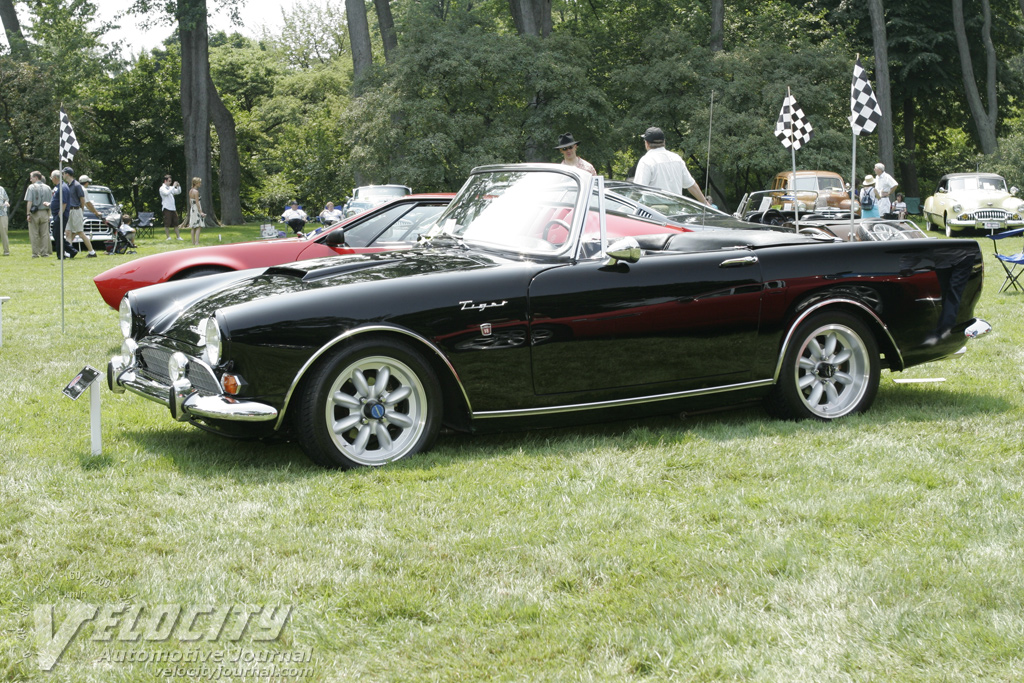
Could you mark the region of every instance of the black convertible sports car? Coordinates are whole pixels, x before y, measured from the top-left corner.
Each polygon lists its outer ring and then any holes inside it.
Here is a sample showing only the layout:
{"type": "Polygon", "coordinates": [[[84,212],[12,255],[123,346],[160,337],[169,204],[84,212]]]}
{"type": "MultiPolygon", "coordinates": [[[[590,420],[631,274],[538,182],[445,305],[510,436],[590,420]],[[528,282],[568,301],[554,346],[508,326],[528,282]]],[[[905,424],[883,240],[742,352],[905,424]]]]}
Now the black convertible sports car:
{"type": "Polygon", "coordinates": [[[157,285],[128,292],[119,309],[124,346],[108,365],[108,384],[114,392],[129,390],[167,406],[174,418],[225,434],[250,437],[280,434],[296,439],[312,460],[326,466],[381,465],[429,448],[442,424],[468,432],[494,426],[563,424],[573,416],[594,419],[712,407],[760,398],[773,416],[829,420],[866,410],[874,400],[882,368],[896,371],[956,354],[986,325],[972,316],[983,282],[982,254],[974,240],[908,240],[851,243],[761,230],[684,231],[607,205],[603,179],[568,167],[543,164],[477,168],[420,245],[409,251],[332,257],[157,285]]]}

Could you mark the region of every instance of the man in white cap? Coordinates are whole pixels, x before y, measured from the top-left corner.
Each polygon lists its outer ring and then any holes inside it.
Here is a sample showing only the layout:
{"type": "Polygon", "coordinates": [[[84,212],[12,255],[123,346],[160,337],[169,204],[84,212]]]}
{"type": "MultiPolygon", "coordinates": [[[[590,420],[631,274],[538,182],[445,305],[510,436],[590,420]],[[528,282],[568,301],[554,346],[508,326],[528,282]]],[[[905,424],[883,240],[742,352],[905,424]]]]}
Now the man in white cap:
{"type": "Polygon", "coordinates": [[[638,163],[634,181],[638,184],[657,188],[677,194],[681,194],[685,188],[695,199],[704,204],[711,205],[689,172],[683,159],[678,155],[666,149],[664,132],[659,127],[649,127],[642,136],[647,152],[638,163]]]}

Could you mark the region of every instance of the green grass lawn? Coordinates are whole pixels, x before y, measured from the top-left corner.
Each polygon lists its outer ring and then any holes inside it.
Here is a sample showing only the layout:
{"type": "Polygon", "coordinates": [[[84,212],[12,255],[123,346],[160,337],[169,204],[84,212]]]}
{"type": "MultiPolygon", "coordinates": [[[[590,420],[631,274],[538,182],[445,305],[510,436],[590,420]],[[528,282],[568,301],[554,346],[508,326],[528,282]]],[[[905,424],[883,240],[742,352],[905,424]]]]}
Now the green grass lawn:
{"type": "MultiPolygon", "coordinates": [[[[64,331],[59,261],[30,258],[26,232],[13,231],[12,256],[0,259],[0,296],[6,296],[0,354],[0,680],[78,681],[202,680],[198,664],[167,664],[176,657],[279,658],[219,680],[358,681],[1018,681],[1024,678],[1024,557],[1022,466],[1024,296],[995,293],[1003,277],[986,238],[986,289],[976,312],[996,328],[961,358],[914,369],[901,376],[946,379],[940,383],[895,385],[885,372],[877,401],[867,414],[831,424],[775,422],[756,408],[683,419],[667,418],[481,437],[445,434],[430,453],[379,470],[327,471],[312,466],[295,445],[230,441],[176,422],[157,404],[102,389],[103,453],[90,454],[88,395],[71,402],[60,391],[86,363],[102,370],[120,344],[116,313],[102,302],[90,277],[132,256],[108,256],[64,262],[64,331]],[[240,608],[291,606],[290,617],[272,640],[262,640],[257,617],[239,634],[240,608]],[[59,631],[82,605],[99,615],[69,637],[59,631]],[[51,672],[40,669],[40,655],[55,643],[68,645],[51,672]],[[294,651],[299,663],[282,663],[294,651]]],[[[203,243],[255,238],[258,227],[206,230],[203,243]]],[[[165,241],[140,239],[139,255],[187,247],[165,241]]]]}

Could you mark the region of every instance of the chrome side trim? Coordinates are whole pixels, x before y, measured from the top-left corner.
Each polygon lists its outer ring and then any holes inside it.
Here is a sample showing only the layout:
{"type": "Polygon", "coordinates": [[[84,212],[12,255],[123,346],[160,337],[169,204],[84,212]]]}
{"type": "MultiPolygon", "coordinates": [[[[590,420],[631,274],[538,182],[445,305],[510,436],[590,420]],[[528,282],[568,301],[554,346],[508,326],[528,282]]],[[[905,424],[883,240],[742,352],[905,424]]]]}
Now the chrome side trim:
{"type": "Polygon", "coordinates": [[[880,327],[888,337],[898,357],[900,369],[904,367],[902,354],[888,327],[878,316],[874,311],[862,303],[851,299],[830,299],[818,303],[810,307],[799,316],[790,327],[784,340],[779,354],[772,382],[777,382],[781,373],[781,368],[792,337],[797,327],[808,317],[821,308],[839,303],[848,304],[859,308],[869,315],[880,327]]]}
{"type": "Polygon", "coordinates": [[[300,369],[288,390],[278,416],[274,429],[279,430],[282,425],[289,405],[295,390],[309,368],[321,357],[338,344],[357,335],[376,332],[398,333],[416,340],[431,350],[442,360],[454,379],[472,415],[472,408],[468,395],[458,373],[445,355],[433,342],[418,334],[406,329],[392,325],[378,324],[358,327],[347,331],[331,340],[312,355],[300,369]]]}
{"type": "Polygon", "coordinates": [[[683,398],[715,394],[774,385],[775,381],[771,379],[753,381],[702,389],[682,391],[624,399],[587,403],[569,404],[557,406],[510,410],[471,412],[471,418],[480,419],[533,416],[628,406],[665,401],[683,398]]]}

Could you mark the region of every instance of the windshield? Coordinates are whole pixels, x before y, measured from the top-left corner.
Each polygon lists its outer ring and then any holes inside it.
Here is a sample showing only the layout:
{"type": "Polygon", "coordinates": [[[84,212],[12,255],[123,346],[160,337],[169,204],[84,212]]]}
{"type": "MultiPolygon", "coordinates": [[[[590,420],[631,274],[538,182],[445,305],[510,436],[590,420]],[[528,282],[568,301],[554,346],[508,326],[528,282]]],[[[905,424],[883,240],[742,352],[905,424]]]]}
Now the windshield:
{"type": "Polygon", "coordinates": [[[391,187],[381,186],[379,187],[372,187],[358,188],[356,192],[356,198],[363,199],[392,198],[406,196],[410,191],[404,187],[391,187]]]}
{"type": "Polygon", "coordinates": [[[976,190],[997,191],[1006,192],[1005,180],[999,176],[981,176],[975,177],[951,178],[949,182],[950,191],[976,190]]]}
{"type": "Polygon", "coordinates": [[[92,202],[95,206],[100,204],[112,206],[116,204],[116,203],[112,195],[109,191],[104,191],[87,188],[87,192],[88,200],[92,202]]]}
{"type": "Polygon", "coordinates": [[[553,171],[517,170],[488,172],[472,175],[456,198],[438,221],[439,231],[462,238],[468,243],[478,246],[538,255],[555,253],[562,248],[567,239],[580,190],[577,180],[569,175],[553,171]]]}
{"type": "Polygon", "coordinates": [[[711,212],[721,216],[721,212],[679,195],[636,185],[632,186],[615,183],[609,189],[634,201],[667,216],[673,217],[686,216],[701,216],[711,212]]]}

